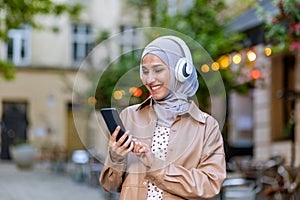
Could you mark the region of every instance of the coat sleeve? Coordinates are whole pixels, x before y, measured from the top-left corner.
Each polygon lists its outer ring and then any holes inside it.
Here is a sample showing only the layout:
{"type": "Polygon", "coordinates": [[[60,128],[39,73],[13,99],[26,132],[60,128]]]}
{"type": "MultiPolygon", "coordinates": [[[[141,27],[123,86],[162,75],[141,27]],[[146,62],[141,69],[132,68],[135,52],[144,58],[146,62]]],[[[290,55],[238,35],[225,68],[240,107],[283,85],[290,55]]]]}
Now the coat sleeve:
{"type": "MultiPolygon", "coordinates": [[[[125,173],[127,166],[127,157],[120,163],[116,163],[111,160],[111,155],[110,157],[109,149],[107,155],[107,156],[102,170],[99,179],[99,181],[103,188],[107,191],[120,192],[121,190],[124,179],[125,173]]],[[[121,117],[122,121],[126,118],[126,114],[129,114],[123,110],[120,114],[120,119],[121,117]]]]}
{"type": "Polygon", "coordinates": [[[205,139],[202,152],[203,152],[198,164],[198,165],[191,169],[187,169],[180,165],[172,163],[162,169],[155,165],[161,165],[160,161],[155,162],[146,174],[146,178],[153,182],[160,188],[172,194],[188,199],[210,198],[215,196],[220,192],[221,186],[226,176],[226,169],[225,156],[223,146],[223,140],[217,122],[209,116],[208,123],[212,123],[212,125],[207,125],[205,133],[205,139]]]}
{"type": "Polygon", "coordinates": [[[126,162],[118,163],[113,163],[111,159],[109,153],[108,154],[99,178],[100,183],[105,190],[108,191],[120,192],[121,191],[121,187],[123,182],[124,172],[126,168],[126,162]]]}

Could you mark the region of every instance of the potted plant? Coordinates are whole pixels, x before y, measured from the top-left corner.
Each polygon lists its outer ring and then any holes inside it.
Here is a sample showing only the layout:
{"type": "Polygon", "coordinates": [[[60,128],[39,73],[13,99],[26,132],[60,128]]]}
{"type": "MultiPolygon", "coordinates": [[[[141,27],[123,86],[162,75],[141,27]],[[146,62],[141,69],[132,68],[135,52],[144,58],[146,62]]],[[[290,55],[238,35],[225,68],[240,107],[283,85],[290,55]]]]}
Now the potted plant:
{"type": "Polygon", "coordinates": [[[10,148],[10,152],[12,159],[18,168],[23,169],[30,169],[33,167],[37,153],[37,149],[31,144],[25,141],[23,141],[17,140],[19,141],[15,141],[10,148]]]}

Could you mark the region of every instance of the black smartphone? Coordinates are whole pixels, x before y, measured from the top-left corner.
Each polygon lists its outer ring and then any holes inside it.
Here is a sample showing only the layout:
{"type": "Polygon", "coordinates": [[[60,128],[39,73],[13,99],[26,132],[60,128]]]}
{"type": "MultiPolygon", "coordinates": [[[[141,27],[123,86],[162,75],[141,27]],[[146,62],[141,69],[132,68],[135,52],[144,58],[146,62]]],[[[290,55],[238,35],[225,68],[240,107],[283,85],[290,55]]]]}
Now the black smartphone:
{"type": "MultiPolygon", "coordinates": [[[[107,126],[110,133],[112,135],[118,125],[119,127],[120,125],[120,130],[117,136],[117,141],[122,137],[126,130],[123,124],[123,123],[120,118],[118,112],[116,108],[101,108],[100,111],[107,126]]],[[[127,139],[123,142],[124,143],[127,139]]]]}

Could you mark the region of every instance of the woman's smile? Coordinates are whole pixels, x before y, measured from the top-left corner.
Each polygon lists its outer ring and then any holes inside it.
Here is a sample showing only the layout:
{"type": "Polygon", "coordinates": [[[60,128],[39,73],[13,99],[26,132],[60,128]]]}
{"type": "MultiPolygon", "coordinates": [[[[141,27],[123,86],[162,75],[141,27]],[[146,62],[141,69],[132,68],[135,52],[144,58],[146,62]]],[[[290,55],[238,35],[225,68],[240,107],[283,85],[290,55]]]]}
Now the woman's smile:
{"type": "Polygon", "coordinates": [[[158,92],[158,90],[163,86],[161,85],[157,85],[155,86],[150,86],[152,92],[158,92]]]}

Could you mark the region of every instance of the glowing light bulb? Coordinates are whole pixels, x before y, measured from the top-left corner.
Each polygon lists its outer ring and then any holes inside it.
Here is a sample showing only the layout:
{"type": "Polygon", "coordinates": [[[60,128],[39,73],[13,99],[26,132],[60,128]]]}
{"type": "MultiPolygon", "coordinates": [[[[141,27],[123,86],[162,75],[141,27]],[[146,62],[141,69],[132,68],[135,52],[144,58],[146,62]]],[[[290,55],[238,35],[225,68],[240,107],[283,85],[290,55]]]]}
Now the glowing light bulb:
{"type": "Polygon", "coordinates": [[[220,67],[219,63],[217,62],[213,62],[211,66],[212,70],[214,71],[218,71],[220,67]]]}
{"type": "Polygon", "coordinates": [[[224,55],[220,57],[219,60],[220,67],[224,69],[229,67],[230,63],[230,60],[228,55],[224,55]]]}
{"type": "Polygon", "coordinates": [[[250,62],[252,62],[256,60],[256,53],[254,51],[250,50],[247,52],[247,57],[250,62]]]}
{"type": "Polygon", "coordinates": [[[261,77],[261,73],[260,70],[256,69],[253,69],[251,73],[252,79],[256,80],[260,78],[261,77]]]}
{"type": "Polygon", "coordinates": [[[207,64],[203,64],[201,67],[201,71],[205,73],[209,72],[209,66],[207,64]]]}
{"type": "Polygon", "coordinates": [[[88,99],[88,103],[89,105],[93,105],[96,104],[97,101],[95,97],[89,97],[88,99]]]}
{"type": "Polygon", "coordinates": [[[264,51],[265,51],[265,55],[268,56],[269,56],[273,53],[272,52],[271,48],[267,47],[266,47],[264,51]]]}
{"type": "Polygon", "coordinates": [[[116,90],[118,91],[115,91],[113,95],[116,100],[118,100],[122,99],[123,95],[122,91],[116,90]]]}
{"type": "Polygon", "coordinates": [[[235,64],[239,64],[240,63],[242,59],[241,54],[238,53],[234,55],[232,59],[235,64]]]}

